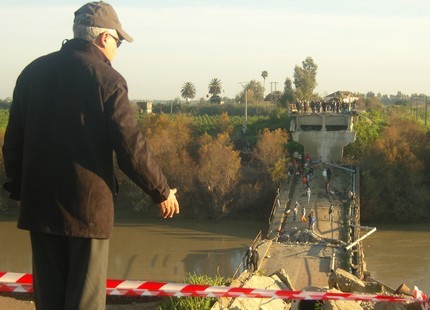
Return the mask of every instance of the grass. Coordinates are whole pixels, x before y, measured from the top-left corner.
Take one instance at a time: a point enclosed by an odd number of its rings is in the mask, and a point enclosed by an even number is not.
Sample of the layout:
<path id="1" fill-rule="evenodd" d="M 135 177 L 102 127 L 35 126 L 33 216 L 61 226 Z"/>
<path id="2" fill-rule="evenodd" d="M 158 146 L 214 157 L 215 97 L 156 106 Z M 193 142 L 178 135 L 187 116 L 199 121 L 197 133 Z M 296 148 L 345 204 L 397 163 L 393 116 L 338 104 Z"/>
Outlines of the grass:
<path id="1" fill-rule="evenodd" d="M 216 298 L 198 297 L 171 297 L 163 303 L 158 309 L 161 310 L 185 309 L 188 310 L 201 310 L 210 309 L 216 301 Z M 202 275 L 195 273 L 189 273 L 185 279 L 185 283 L 194 284 L 206 285 L 213 286 L 228 286 L 231 282 L 231 278 L 224 278 L 219 276 L 211 277 L 207 275 Z"/>

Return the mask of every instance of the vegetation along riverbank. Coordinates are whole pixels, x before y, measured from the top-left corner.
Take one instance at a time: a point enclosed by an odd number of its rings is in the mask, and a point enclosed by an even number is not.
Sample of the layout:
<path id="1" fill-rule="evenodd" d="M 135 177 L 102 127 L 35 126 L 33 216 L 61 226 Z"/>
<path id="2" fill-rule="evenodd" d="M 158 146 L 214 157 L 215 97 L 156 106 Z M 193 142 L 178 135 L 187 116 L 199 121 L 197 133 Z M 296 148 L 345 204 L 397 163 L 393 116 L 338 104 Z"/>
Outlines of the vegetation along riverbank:
<path id="1" fill-rule="evenodd" d="M 223 105 L 201 104 L 183 106 L 175 105 L 175 113 L 156 112 L 151 114 L 135 113 L 167 176 L 179 190 L 179 198 L 183 207 L 181 216 L 195 218 L 266 218 L 279 185 L 286 178 L 288 167 L 292 160 L 292 153 L 301 151 L 300 145 L 292 141 L 289 134 L 289 114 L 285 104 L 265 102 L 249 104 L 246 131 L 243 126 L 242 105 L 232 103 Z M 385 105 L 378 98 L 363 96 L 358 102 L 360 117 L 354 128 L 357 133 L 356 141 L 345 148 L 344 162 L 359 163 L 361 175 L 361 190 L 362 222 L 398 222 L 409 223 L 430 221 L 430 159 L 429 155 L 430 138 L 423 118 L 424 108 L 413 108 L 407 103 Z M 120 192 L 116 211 L 119 216 L 137 216 L 151 214 L 155 216 L 157 211 L 139 189 L 117 170 Z M 3 99 L 0 111 L 0 143 L 2 143 L 8 116 L 8 102 Z M 14 213 L 15 204 L 9 202 L 3 191 L 0 195 L 1 213 Z M 6 179 L 3 164 L 0 164 L 0 182 Z M 168 111 L 169 105 L 163 106 Z"/>

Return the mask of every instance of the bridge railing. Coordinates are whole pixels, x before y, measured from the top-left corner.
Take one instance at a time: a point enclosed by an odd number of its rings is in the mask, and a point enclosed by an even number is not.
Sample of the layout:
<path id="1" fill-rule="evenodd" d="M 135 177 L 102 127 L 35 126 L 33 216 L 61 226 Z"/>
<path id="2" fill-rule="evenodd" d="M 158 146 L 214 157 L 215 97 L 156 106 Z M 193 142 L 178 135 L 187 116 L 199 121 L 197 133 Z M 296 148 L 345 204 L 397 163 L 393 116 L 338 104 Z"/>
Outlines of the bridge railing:
<path id="1" fill-rule="evenodd" d="M 281 194 L 286 190 L 285 204 L 288 209 L 291 199 L 292 195 L 295 189 L 295 185 L 297 181 L 297 176 L 293 176 L 290 180 L 286 180 L 282 182 L 274 201 L 269 219 L 269 227 L 267 235 L 267 239 L 275 239 L 279 236 L 279 232 L 282 227 L 284 219 L 284 214 L 282 211 L 280 219 L 278 213 L 280 208 L 282 207 L 281 198 Z"/>

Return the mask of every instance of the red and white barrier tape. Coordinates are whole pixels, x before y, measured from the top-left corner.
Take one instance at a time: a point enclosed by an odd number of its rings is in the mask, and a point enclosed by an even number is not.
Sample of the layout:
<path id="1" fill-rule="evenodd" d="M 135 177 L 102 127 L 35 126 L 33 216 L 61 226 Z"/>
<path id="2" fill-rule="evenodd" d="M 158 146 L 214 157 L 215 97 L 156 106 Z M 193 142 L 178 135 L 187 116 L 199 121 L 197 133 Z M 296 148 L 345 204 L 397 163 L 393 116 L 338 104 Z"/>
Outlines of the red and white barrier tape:
<path id="1" fill-rule="evenodd" d="M 384 302 L 424 302 L 428 297 L 416 288 L 420 293 L 412 298 L 396 296 L 378 295 L 347 293 L 320 292 L 302 291 L 278 290 L 270 290 L 236 287 L 227 287 L 187 284 L 160 282 L 140 281 L 118 280 L 107 280 L 107 295 L 140 296 L 164 296 L 187 297 L 213 297 L 218 298 L 222 297 L 245 298 L 265 298 L 295 300 L 342 300 L 361 301 Z M 28 274 L 10 273 L 0 272 L 0 291 L 19 293 L 32 292 L 32 275 Z"/>

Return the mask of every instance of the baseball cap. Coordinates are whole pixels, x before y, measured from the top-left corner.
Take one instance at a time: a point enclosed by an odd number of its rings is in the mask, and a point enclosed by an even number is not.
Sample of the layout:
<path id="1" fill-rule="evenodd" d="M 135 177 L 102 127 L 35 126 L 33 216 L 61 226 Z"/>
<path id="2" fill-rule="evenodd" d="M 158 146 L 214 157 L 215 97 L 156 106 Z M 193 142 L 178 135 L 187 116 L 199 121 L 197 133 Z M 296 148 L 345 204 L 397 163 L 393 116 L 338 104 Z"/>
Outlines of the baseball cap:
<path id="1" fill-rule="evenodd" d="M 121 40 L 124 39 L 129 42 L 133 42 L 133 38 L 123 30 L 121 24 L 115 11 L 111 5 L 102 1 L 97 2 L 90 2 L 84 5 L 75 12 L 74 24 L 78 24 L 93 27 L 97 27 L 111 29 L 115 29 L 118 33 Z"/>

